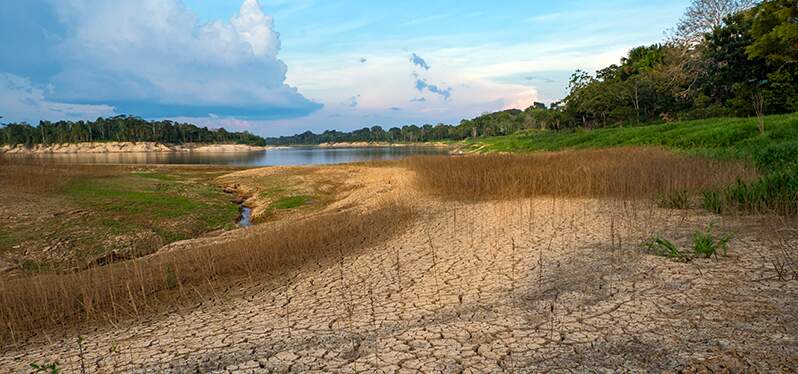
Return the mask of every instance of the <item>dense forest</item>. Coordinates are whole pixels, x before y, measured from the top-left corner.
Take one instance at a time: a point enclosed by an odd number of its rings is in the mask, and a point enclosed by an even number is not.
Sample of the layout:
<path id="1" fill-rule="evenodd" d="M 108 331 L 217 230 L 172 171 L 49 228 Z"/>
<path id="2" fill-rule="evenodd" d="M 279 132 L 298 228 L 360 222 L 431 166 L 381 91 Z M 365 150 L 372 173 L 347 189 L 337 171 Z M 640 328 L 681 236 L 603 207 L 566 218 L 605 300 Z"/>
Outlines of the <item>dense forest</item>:
<path id="1" fill-rule="evenodd" d="M 548 129 L 599 128 L 717 117 L 741 117 L 798 112 L 798 0 L 767 0 L 756 3 L 750 0 L 694 0 L 664 43 L 634 48 L 620 62 L 593 73 L 578 71 L 571 76 L 568 95 L 561 101 L 548 105 L 535 103 L 525 110 L 508 110 L 483 115 L 456 125 L 412 125 L 386 130 L 379 126 L 349 132 L 329 131 L 319 134 L 308 132 L 293 136 L 265 139 L 270 144 L 317 144 L 327 142 L 373 141 L 404 142 L 454 140 L 485 136 L 506 135 L 528 129 Z"/>
<path id="2" fill-rule="evenodd" d="M 29 147 L 35 144 L 52 144 L 113 141 L 126 142 L 155 142 L 175 144 L 186 143 L 230 143 L 254 145 L 265 145 L 265 140 L 261 137 L 245 132 L 229 132 L 222 128 L 216 129 L 201 128 L 195 125 L 170 121 L 147 121 L 137 117 L 125 116 L 118 116 L 111 118 L 99 118 L 95 121 L 61 121 L 57 122 L 41 121 L 37 127 L 26 124 L 10 124 L 0 127 L 0 145 L 24 145 Z"/>

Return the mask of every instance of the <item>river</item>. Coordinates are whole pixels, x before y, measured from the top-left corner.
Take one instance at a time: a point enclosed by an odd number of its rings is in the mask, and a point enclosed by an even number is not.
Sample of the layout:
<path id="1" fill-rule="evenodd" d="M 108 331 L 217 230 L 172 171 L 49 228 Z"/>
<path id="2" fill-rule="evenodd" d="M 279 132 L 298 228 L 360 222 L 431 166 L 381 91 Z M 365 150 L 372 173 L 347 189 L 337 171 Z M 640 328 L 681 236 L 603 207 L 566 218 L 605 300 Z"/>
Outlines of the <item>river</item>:
<path id="1" fill-rule="evenodd" d="M 448 154 L 448 149 L 443 147 L 389 147 L 355 148 L 287 147 L 261 152 L 237 153 L 214 153 L 194 152 L 109 153 L 93 154 L 89 153 L 71 154 L 48 154 L 29 156 L 7 155 L 8 159 L 40 160 L 58 163 L 79 164 L 188 164 L 221 165 L 250 167 L 267 166 L 280 166 L 326 164 L 335 164 L 368 161 L 394 160 L 415 155 L 443 155 Z"/>

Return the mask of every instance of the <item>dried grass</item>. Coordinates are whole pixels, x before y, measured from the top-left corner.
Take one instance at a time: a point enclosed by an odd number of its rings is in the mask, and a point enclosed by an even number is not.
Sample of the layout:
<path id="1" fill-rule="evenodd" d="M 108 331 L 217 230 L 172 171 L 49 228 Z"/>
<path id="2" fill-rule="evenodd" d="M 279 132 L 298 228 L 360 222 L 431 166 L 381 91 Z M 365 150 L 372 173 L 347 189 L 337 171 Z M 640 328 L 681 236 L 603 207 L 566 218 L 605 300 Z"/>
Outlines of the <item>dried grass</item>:
<path id="1" fill-rule="evenodd" d="M 525 155 L 492 154 L 477 156 L 453 157 L 416 157 L 405 160 L 404 165 L 416 173 L 418 186 L 423 190 L 443 198 L 464 201 L 509 199 L 545 196 L 644 198 L 654 198 L 658 195 L 685 191 L 692 194 L 733 183 L 739 179 L 745 181 L 756 180 L 757 172 L 744 162 L 713 160 L 697 156 L 682 155 L 655 148 L 616 148 L 612 149 L 571 151 Z"/>
<path id="2" fill-rule="evenodd" d="M 371 245 L 390 236 L 413 214 L 410 210 L 395 204 L 387 204 L 379 209 L 366 213 L 346 212 L 315 216 L 299 221 L 288 221 L 269 227 L 246 239 L 194 248 L 189 251 L 167 252 L 136 260 L 77 273 L 40 275 L 0 282 L 0 344 L 13 342 L 39 332 L 58 328 L 67 329 L 83 323 L 112 323 L 163 311 L 213 296 L 227 284 L 244 279 L 268 279 L 282 275 L 310 262 L 316 263 L 337 258 L 340 253 L 349 254 L 356 249 Z"/>

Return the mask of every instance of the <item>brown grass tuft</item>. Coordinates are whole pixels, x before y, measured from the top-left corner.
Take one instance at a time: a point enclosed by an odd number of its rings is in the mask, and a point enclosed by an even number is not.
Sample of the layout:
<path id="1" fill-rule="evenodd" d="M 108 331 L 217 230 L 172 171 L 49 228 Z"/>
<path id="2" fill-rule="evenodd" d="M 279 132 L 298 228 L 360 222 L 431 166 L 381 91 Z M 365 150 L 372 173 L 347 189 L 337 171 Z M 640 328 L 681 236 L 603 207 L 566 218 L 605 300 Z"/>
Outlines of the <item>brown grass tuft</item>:
<path id="1" fill-rule="evenodd" d="M 216 294 L 216 290 L 236 280 L 272 277 L 282 275 L 307 263 L 334 259 L 340 253 L 348 254 L 357 249 L 387 238 L 412 216 L 411 210 L 395 204 L 387 204 L 381 208 L 364 214 L 349 212 L 314 216 L 300 221 L 288 221 L 268 227 L 246 239 L 194 248 L 189 251 L 167 252 L 136 260 L 77 273 L 40 275 L 0 282 L 0 345 L 24 338 L 39 332 L 57 328 L 69 328 L 82 323 L 114 322 L 158 312 L 177 306 L 186 305 Z"/>
<path id="2" fill-rule="evenodd" d="M 744 181 L 754 180 L 757 176 L 755 170 L 742 162 L 711 160 L 704 157 L 675 154 L 658 148 L 617 148 L 613 149 L 571 151 L 525 155 L 492 154 L 488 155 L 459 157 L 416 157 L 405 160 L 403 164 L 417 174 L 417 183 L 421 189 L 444 198 L 464 201 L 522 198 L 541 196 L 652 198 L 660 194 L 668 194 L 679 191 L 694 193 L 733 183 L 739 178 Z"/>

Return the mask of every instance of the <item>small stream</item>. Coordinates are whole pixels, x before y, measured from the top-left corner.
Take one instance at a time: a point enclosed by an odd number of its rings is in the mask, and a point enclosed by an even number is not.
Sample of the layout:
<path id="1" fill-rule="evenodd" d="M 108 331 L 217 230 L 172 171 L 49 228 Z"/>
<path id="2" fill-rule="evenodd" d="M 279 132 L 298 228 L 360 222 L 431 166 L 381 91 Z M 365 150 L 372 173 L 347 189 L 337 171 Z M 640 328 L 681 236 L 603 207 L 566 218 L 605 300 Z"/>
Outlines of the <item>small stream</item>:
<path id="1" fill-rule="evenodd" d="M 242 205 L 241 208 L 241 214 L 239 219 L 237 223 L 239 227 L 241 227 L 246 228 L 252 226 L 251 221 L 252 209 L 248 207 Z"/>

